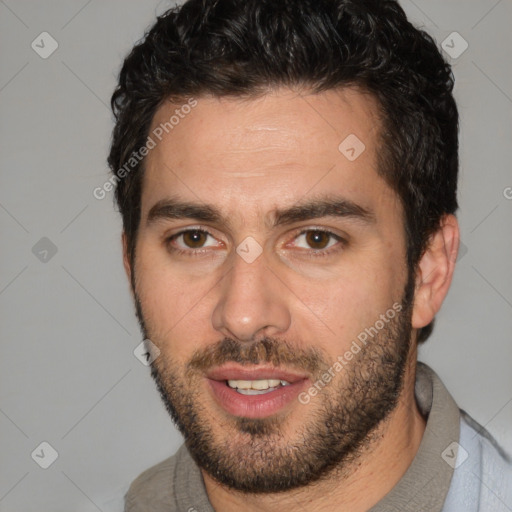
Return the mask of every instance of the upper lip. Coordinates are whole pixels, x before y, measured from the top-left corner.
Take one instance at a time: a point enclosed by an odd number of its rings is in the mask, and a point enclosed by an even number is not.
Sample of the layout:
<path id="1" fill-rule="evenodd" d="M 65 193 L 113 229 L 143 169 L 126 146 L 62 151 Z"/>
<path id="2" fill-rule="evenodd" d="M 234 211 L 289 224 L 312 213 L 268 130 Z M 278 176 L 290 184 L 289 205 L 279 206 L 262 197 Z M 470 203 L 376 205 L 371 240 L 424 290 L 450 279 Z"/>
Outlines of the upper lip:
<path id="1" fill-rule="evenodd" d="M 231 364 L 213 368 L 206 373 L 207 378 L 218 381 L 235 380 L 261 380 L 270 379 L 283 380 L 291 384 L 298 381 L 306 379 L 307 375 L 273 367 L 266 367 L 260 366 L 250 367 Z"/>

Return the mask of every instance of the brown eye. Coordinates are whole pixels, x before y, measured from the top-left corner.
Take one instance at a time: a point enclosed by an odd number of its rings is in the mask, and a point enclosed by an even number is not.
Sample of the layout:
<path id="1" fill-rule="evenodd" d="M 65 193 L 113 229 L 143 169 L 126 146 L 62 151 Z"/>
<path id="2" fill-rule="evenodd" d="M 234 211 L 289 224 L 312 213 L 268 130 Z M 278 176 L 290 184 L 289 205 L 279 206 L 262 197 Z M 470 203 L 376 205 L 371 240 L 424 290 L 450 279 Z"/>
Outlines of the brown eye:
<path id="1" fill-rule="evenodd" d="M 200 248 L 205 244 L 208 236 L 208 233 L 198 230 L 190 230 L 183 233 L 182 234 L 183 239 L 183 243 L 189 248 L 195 249 Z"/>
<path id="2" fill-rule="evenodd" d="M 313 249 L 324 249 L 329 243 L 332 237 L 329 233 L 322 231 L 312 231 L 305 232 L 305 239 L 308 245 Z"/>
<path id="3" fill-rule="evenodd" d="M 346 243 L 343 238 L 330 231 L 321 229 L 304 229 L 294 240 L 294 247 L 307 251 L 303 253 L 313 256 L 320 256 L 332 254 L 333 251 L 340 250 Z"/>

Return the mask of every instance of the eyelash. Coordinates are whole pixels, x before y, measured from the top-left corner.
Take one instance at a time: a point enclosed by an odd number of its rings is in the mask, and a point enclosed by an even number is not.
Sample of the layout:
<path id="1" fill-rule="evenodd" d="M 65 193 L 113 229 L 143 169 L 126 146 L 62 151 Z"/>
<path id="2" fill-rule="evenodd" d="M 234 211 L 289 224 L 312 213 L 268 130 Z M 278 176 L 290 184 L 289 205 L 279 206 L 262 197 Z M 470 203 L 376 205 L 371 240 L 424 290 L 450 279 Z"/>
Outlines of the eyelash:
<path id="1" fill-rule="evenodd" d="M 315 258 L 328 256 L 332 253 L 337 252 L 347 245 L 347 241 L 338 235 L 330 231 L 319 228 L 309 228 L 299 231 L 293 238 L 294 240 L 304 234 L 311 232 L 319 232 L 327 234 L 331 238 L 336 240 L 342 246 L 340 247 L 333 246 L 327 249 L 309 249 L 311 250 L 301 249 L 308 252 L 307 256 Z M 187 250 L 178 248 L 172 246 L 172 242 L 179 237 L 189 232 L 199 232 L 215 238 L 211 233 L 202 227 L 187 229 L 174 234 L 166 239 L 165 243 L 169 251 L 178 255 L 185 255 L 191 257 L 203 255 L 206 251 L 204 248 Z"/>
<path id="2" fill-rule="evenodd" d="M 333 246 L 326 249 L 302 249 L 303 251 L 307 251 L 307 256 L 312 258 L 325 257 L 329 256 L 333 253 L 339 252 L 347 244 L 346 240 L 332 232 L 328 230 L 320 228 L 309 228 L 302 230 L 293 237 L 294 240 L 300 236 L 307 233 L 312 232 L 320 232 L 328 235 L 332 239 L 336 240 L 339 243 Z"/>
<path id="3" fill-rule="evenodd" d="M 172 246 L 172 241 L 181 236 L 189 232 L 196 232 L 203 233 L 214 238 L 215 238 L 212 234 L 205 229 L 201 227 L 183 230 L 165 239 L 165 243 L 169 251 L 175 254 L 180 255 L 185 255 L 191 257 L 200 256 L 206 252 L 205 248 L 195 249 L 187 249 L 189 250 L 182 249 Z"/>

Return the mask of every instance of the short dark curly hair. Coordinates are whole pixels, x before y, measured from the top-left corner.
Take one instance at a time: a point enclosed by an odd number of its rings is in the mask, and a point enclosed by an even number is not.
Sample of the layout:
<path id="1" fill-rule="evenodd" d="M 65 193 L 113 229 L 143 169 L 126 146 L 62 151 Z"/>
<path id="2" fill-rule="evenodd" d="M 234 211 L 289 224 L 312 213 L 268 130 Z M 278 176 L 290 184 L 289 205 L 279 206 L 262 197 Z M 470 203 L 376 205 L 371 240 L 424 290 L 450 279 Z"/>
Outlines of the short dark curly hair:
<path id="1" fill-rule="evenodd" d="M 202 95 L 246 97 L 259 96 L 277 87 L 305 88 L 314 93 L 355 85 L 378 99 L 382 121 L 378 172 L 398 195 L 405 210 L 404 226 L 407 243 L 407 263 L 410 272 L 414 272 L 431 236 L 438 228 L 443 215 L 457 211 L 458 137 L 458 113 L 452 93 L 454 81 L 451 69 L 428 34 L 412 25 L 397 2 L 392 0 L 189 0 L 164 13 L 125 59 L 111 103 L 116 120 L 108 162 L 115 176 L 135 151 L 144 146 L 155 113 L 163 101 L 183 102 Z M 140 211 L 144 158 L 122 179 L 116 179 L 115 198 L 122 217 L 128 255 L 133 268 Z M 433 322 L 419 331 L 418 342 L 424 341 L 432 332 Z"/>

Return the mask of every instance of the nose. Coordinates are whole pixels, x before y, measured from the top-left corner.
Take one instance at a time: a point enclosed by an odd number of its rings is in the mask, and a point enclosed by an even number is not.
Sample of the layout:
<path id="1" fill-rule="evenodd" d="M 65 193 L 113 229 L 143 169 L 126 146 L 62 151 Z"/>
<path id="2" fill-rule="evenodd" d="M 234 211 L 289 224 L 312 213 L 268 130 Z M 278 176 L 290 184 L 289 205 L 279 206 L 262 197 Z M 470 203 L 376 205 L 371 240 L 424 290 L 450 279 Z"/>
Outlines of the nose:
<path id="1" fill-rule="evenodd" d="M 226 336 L 242 341 L 253 341 L 258 335 L 274 336 L 287 331 L 290 326 L 291 320 L 289 305 L 289 295 L 286 288 L 271 269 L 265 263 L 264 254 L 251 263 L 247 262 L 237 254 L 234 254 L 232 267 L 220 284 L 220 293 L 212 315 L 212 327 Z"/>

